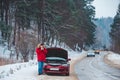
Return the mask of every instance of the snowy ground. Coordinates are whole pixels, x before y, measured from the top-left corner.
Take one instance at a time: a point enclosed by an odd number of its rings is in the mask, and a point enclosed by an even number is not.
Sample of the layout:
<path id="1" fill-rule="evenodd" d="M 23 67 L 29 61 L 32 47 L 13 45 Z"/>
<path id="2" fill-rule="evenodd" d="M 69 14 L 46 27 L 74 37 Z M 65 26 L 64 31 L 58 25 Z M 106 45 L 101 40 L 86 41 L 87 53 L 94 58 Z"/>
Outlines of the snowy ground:
<path id="1" fill-rule="evenodd" d="M 10 51 L 6 49 L 8 48 L 5 46 L 0 46 L 0 56 L 6 58 L 8 58 L 10 53 Z"/>
<path id="2" fill-rule="evenodd" d="M 30 62 L 23 63 L 19 63 L 6 65 L 4 66 L 0 66 L 0 80 L 4 80 L 2 79 L 13 75 L 17 73 L 15 72 L 17 72 L 22 69 L 28 68 L 29 67 L 36 66 L 37 65 L 37 61 L 28 61 Z M 22 74 L 22 73 L 21 72 L 21 74 Z"/>

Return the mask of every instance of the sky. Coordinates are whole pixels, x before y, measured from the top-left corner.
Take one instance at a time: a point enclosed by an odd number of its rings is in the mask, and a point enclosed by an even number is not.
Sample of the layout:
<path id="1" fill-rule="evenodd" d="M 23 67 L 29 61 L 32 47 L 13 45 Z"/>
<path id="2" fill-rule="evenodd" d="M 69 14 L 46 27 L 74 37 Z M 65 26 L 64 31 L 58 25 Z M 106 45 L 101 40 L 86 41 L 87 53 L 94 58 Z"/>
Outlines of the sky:
<path id="1" fill-rule="evenodd" d="M 96 13 L 95 17 L 97 18 L 104 17 L 114 17 L 115 16 L 118 9 L 118 5 L 120 2 L 120 0 L 94 0 L 94 2 L 92 3 L 95 8 Z"/>

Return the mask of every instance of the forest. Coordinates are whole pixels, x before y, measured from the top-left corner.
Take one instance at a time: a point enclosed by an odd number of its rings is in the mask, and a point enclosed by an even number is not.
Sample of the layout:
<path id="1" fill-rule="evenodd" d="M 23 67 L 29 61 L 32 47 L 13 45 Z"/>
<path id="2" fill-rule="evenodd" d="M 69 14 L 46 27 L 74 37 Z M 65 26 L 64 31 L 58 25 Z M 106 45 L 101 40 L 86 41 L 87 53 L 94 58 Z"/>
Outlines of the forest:
<path id="1" fill-rule="evenodd" d="M 111 50 L 115 52 L 120 54 L 120 36 L 119 38 L 120 34 L 120 4 L 119 4 L 117 12 L 114 18 L 113 23 L 111 26 L 112 30 L 111 28 L 110 36 L 112 40 L 111 39 L 111 43 L 112 47 L 111 45 Z"/>
<path id="2" fill-rule="evenodd" d="M 10 49 L 13 47 L 14 47 L 17 55 L 17 60 L 19 55 L 22 55 L 23 58 L 26 62 L 28 59 L 29 54 L 34 54 L 34 50 L 36 46 L 37 43 L 43 43 L 47 45 L 52 46 L 52 44 L 56 44 L 53 46 L 64 44 L 68 45 L 69 47 L 75 50 L 75 49 L 79 47 L 82 49 L 85 46 L 83 45 L 90 46 L 94 43 L 94 33 L 96 25 L 91 21 L 94 19 L 95 12 L 94 9 L 95 9 L 91 4 L 91 3 L 93 0 L 67 0 L 0 0 L 0 23 L 1 37 L 2 37 L 1 41 L 3 42 L 7 42 L 8 44 L 8 49 Z"/>
<path id="3" fill-rule="evenodd" d="M 58 45 L 63 46 L 61 45 L 66 45 L 70 47 L 71 49 L 80 51 L 78 50 L 86 49 L 91 46 L 94 45 L 95 41 L 95 36 L 96 26 L 93 20 L 95 20 L 95 7 L 90 4 L 95 0 L 0 0 L 0 28 L 1 34 L 0 43 L 4 46 L 6 42 L 9 50 L 10 50 L 14 48 L 16 52 L 15 51 L 16 59 L 18 59 L 21 55 L 25 62 L 29 60 L 29 58 L 32 59 L 34 54 L 35 48 L 38 43 L 43 43 L 48 46 L 52 46 L 55 47 Z M 120 27 L 120 5 L 119 8 L 113 23 L 111 32 L 110 34 L 112 38 L 112 43 L 114 46 L 113 50 L 116 50 L 115 46 L 117 47 L 119 52 L 120 45 L 116 45 L 120 42 L 120 39 L 118 39 Z M 116 41 L 116 37 L 117 39 L 119 41 Z"/>

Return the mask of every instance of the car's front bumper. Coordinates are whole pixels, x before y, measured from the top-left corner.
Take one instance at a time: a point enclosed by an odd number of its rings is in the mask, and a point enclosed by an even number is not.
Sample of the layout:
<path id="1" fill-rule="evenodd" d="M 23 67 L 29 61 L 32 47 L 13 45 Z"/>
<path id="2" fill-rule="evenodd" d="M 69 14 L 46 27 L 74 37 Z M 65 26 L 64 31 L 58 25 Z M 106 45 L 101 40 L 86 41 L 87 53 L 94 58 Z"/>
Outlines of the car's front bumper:
<path id="1" fill-rule="evenodd" d="M 50 67 L 48 68 L 44 68 L 44 73 L 48 74 L 52 73 L 53 74 L 68 74 L 69 72 L 69 67 L 64 67 L 60 68 L 54 67 Z M 51 70 L 51 68 L 55 68 L 57 70 Z"/>

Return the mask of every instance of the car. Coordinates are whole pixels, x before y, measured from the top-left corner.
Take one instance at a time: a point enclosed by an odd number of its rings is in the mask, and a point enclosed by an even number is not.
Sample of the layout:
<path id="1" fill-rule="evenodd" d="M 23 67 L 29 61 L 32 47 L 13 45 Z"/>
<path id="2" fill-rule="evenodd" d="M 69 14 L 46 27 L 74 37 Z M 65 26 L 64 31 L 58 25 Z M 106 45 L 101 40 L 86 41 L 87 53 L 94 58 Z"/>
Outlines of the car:
<path id="1" fill-rule="evenodd" d="M 87 55 L 87 57 L 95 57 L 95 53 L 93 52 L 88 52 Z"/>
<path id="2" fill-rule="evenodd" d="M 95 50 L 94 54 L 95 53 L 96 54 L 100 54 L 100 50 Z"/>
<path id="3" fill-rule="evenodd" d="M 59 48 L 47 48 L 48 53 L 47 53 L 46 57 L 46 61 L 44 65 L 44 69 L 43 67 L 44 71 L 44 73 L 47 74 L 63 74 L 69 76 L 70 68 L 70 63 L 68 62 L 72 59 L 68 59 L 68 53 L 65 49 Z"/>

